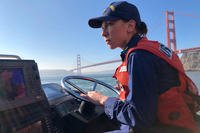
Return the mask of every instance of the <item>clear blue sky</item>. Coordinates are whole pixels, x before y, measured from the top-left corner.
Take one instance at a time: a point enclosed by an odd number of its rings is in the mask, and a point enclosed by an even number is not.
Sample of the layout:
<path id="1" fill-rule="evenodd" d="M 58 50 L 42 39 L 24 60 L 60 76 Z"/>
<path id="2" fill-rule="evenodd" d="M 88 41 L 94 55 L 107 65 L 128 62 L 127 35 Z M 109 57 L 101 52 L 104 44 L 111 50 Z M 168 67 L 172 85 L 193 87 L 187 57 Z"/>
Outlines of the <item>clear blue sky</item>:
<path id="1" fill-rule="evenodd" d="M 16 54 L 25 59 L 33 59 L 37 62 L 40 69 L 70 69 L 76 67 L 76 58 L 77 54 L 80 54 L 82 59 L 82 65 L 86 65 L 115 59 L 119 59 L 120 49 L 114 50 L 110 50 L 105 44 L 101 35 L 101 29 L 93 29 L 89 27 L 87 23 L 89 18 L 93 17 L 100 16 L 105 8 L 113 1 L 109 0 L 0 0 L 0 54 Z M 166 10 L 173 11 L 175 12 L 175 21 L 177 42 L 178 48 L 187 48 L 200 46 L 200 7 L 199 9 L 200 1 L 198 0 L 130 0 L 127 1 L 135 4 L 138 8 L 140 12 L 142 20 L 147 24 L 149 30 L 148 35 L 148 39 L 157 40 L 163 43 L 166 43 L 166 36 L 165 13 Z M 190 15 L 182 15 L 185 14 L 192 14 L 192 18 Z"/>

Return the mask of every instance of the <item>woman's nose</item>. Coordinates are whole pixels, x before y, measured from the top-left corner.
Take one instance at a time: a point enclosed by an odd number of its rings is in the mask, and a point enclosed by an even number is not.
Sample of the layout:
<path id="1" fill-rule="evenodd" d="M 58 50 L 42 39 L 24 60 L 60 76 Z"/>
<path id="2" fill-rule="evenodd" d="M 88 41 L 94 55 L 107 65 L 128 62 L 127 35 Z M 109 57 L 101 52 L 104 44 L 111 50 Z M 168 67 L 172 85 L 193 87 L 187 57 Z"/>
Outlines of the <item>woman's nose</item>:
<path id="1" fill-rule="evenodd" d="M 100 34 L 104 37 L 105 37 L 109 34 L 108 33 L 106 29 L 102 29 L 102 34 Z"/>

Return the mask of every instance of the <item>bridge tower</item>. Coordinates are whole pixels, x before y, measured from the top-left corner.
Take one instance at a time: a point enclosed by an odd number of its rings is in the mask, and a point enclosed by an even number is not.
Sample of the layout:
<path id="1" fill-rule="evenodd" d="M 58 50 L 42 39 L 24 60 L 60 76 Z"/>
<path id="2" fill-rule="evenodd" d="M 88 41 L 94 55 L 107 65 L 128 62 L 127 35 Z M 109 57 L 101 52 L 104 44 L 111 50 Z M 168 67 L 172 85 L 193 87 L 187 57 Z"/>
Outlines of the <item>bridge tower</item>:
<path id="1" fill-rule="evenodd" d="M 167 44 L 168 48 L 173 48 L 171 49 L 175 51 L 177 50 L 176 47 L 177 46 L 176 43 L 175 29 L 175 25 L 174 12 L 172 12 L 166 11 L 166 33 L 167 31 L 166 35 L 167 33 L 167 37 L 166 41 L 167 39 Z"/>
<path id="2" fill-rule="evenodd" d="M 77 74 L 80 75 L 81 73 L 81 58 L 79 53 L 77 56 Z"/>

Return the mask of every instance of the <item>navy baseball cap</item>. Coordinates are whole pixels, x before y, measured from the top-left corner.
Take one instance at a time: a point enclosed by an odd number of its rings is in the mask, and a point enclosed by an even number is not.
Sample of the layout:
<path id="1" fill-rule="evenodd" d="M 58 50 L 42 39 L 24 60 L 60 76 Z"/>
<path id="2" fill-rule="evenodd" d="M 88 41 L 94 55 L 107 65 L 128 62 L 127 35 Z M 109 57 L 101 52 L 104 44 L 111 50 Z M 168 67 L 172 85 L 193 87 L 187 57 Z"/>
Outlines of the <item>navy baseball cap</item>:
<path id="1" fill-rule="evenodd" d="M 103 13 L 103 15 L 99 17 L 89 19 L 88 23 L 90 27 L 95 28 L 100 28 L 102 26 L 102 22 L 105 21 L 109 21 L 122 19 L 123 20 L 127 20 L 127 21 L 132 19 L 136 21 L 137 24 L 140 24 L 141 20 L 139 12 L 136 6 L 132 4 L 125 1 L 122 1 L 118 2 L 114 2 L 109 5 Z"/>

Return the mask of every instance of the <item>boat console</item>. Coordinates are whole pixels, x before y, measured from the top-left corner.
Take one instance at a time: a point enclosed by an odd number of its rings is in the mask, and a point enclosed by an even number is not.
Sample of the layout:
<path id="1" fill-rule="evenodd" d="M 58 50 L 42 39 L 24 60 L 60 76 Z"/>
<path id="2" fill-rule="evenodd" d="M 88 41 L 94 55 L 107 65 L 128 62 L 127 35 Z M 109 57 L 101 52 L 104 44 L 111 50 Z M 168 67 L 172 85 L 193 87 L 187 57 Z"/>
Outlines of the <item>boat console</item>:
<path id="1" fill-rule="evenodd" d="M 115 125 L 113 125 L 104 113 L 104 110 L 102 106 L 96 106 L 88 101 L 80 97 L 80 93 L 86 93 L 90 90 L 96 90 L 103 87 L 108 88 L 109 91 L 113 91 L 117 95 L 118 95 L 111 86 L 107 85 L 100 81 L 89 78 L 78 76 L 69 76 L 62 79 L 63 86 L 55 83 L 50 83 L 41 85 L 41 82 L 37 64 L 34 60 L 10 59 L 0 59 L 0 133 L 101 133 L 105 131 L 111 130 Z M 79 79 L 90 81 L 85 83 L 89 87 L 85 90 L 77 84 Z M 80 83 L 83 84 L 82 80 Z M 90 86 L 89 82 L 91 82 Z"/>
<path id="2" fill-rule="evenodd" d="M 1 59 L 0 62 L 0 132 L 6 133 L 9 132 L 9 133 L 18 131 L 19 132 L 27 132 L 31 129 L 33 131 L 37 129 L 38 130 L 34 132 L 42 132 L 44 129 L 42 124 L 44 120 L 48 113 L 48 103 L 45 95 L 41 87 L 41 83 L 37 65 L 34 60 L 25 60 L 5 59 Z M 37 128 L 34 127 L 37 126 Z"/>

